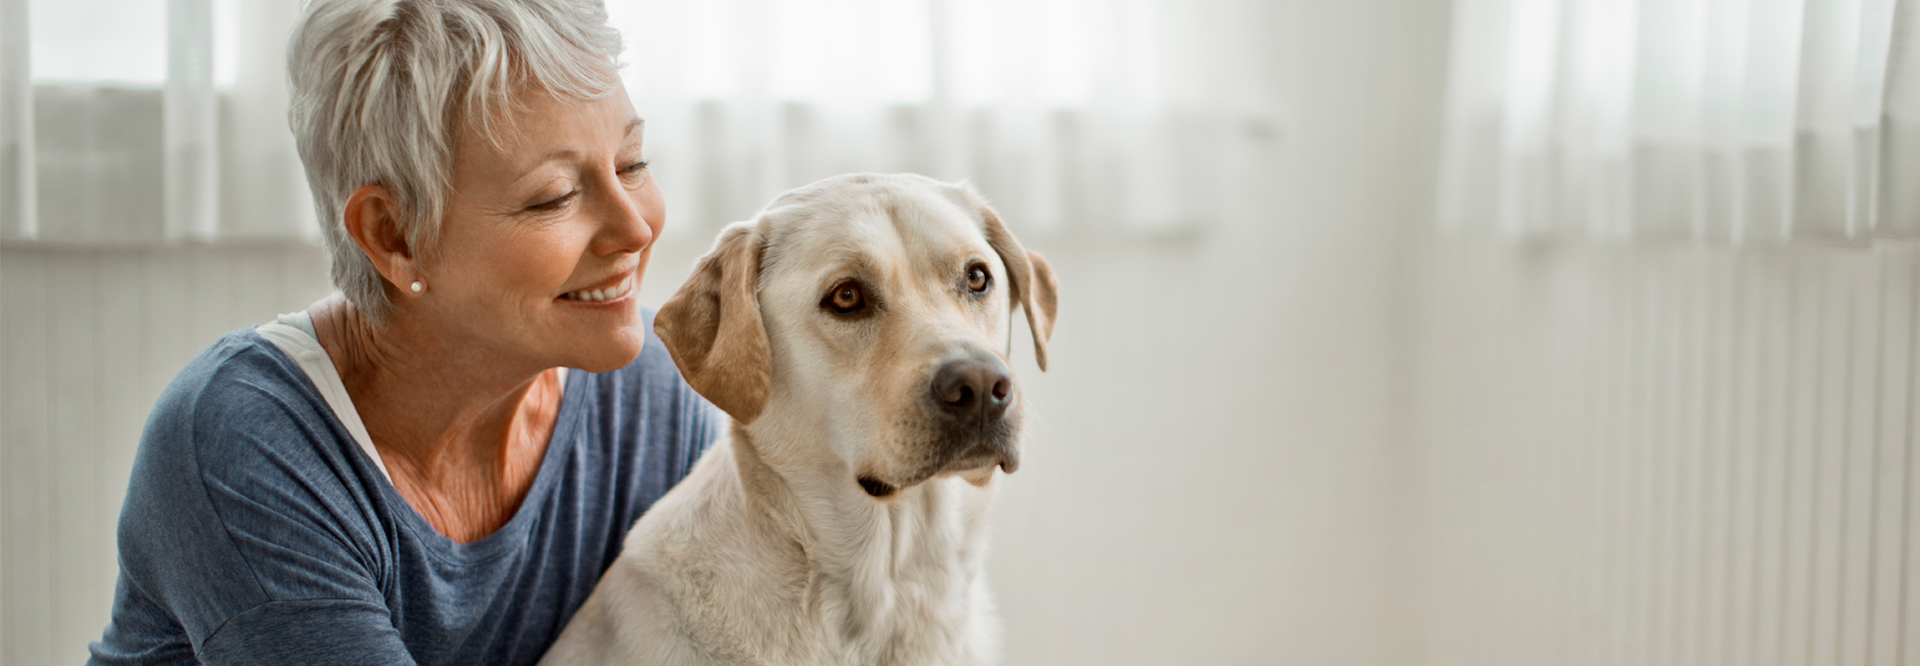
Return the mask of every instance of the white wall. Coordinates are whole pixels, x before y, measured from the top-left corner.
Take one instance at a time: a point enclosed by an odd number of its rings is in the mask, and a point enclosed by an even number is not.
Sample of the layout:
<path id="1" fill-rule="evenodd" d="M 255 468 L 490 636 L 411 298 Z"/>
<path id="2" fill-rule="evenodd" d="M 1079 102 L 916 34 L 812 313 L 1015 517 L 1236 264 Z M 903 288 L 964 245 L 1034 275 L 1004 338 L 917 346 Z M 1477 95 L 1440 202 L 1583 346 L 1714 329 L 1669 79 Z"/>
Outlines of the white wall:
<path id="1" fill-rule="evenodd" d="M 1871 247 L 1531 247 L 1456 238 L 1437 247 L 1421 281 L 1426 297 L 1419 349 L 1416 485 L 1419 663 L 1463 666 L 1628 664 L 1883 665 L 1920 663 L 1920 494 L 1916 491 L 1916 415 L 1920 415 L 1920 242 L 1886 240 Z"/>
<path id="2" fill-rule="evenodd" d="M 0 663 L 22 666 L 84 662 L 86 642 L 98 639 L 106 620 L 116 573 L 115 526 L 140 430 L 158 393 L 191 358 L 225 332 L 303 307 L 327 292 L 323 257 L 316 247 L 213 247 L 74 249 L 6 247 L 0 250 Z"/>

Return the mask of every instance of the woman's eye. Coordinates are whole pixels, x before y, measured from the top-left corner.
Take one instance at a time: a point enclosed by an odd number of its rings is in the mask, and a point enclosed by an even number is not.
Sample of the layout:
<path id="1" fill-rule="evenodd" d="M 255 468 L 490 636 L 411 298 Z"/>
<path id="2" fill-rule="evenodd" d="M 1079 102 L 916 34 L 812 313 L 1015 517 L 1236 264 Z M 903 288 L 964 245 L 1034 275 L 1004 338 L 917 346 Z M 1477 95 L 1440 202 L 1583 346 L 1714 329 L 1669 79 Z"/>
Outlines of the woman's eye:
<path id="1" fill-rule="evenodd" d="M 577 195 L 577 190 L 567 192 L 567 193 L 555 198 L 528 206 L 528 210 L 539 211 L 548 211 L 557 210 L 572 200 Z"/>
<path id="2" fill-rule="evenodd" d="M 646 160 L 641 160 L 621 168 L 618 172 L 622 175 L 628 176 L 635 175 L 648 168 L 650 162 Z"/>
<path id="3" fill-rule="evenodd" d="M 858 282 L 848 280 L 835 285 L 821 304 L 840 314 L 850 314 L 864 308 L 866 304 L 862 287 Z"/>
<path id="4" fill-rule="evenodd" d="M 983 265 L 975 264 L 969 268 L 966 276 L 968 288 L 975 293 L 985 293 L 991 284 L 991 275 Z"/>

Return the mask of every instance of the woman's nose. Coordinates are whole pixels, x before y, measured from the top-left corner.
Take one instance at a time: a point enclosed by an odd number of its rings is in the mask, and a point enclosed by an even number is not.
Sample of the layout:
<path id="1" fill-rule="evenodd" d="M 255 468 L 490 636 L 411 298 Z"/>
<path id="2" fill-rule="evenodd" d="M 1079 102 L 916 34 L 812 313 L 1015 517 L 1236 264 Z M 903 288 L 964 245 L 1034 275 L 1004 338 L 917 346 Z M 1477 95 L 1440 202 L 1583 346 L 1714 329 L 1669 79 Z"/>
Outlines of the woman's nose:
<path id="1" fill-rule="evenodd" d="M 640 252 L 654 241 L 654 228 L 647 222 L 661 213 L 657 195 L 650 195 L 654 185 L 650 181 L 637 190 L 627 190 L 615 174 L 608 174 L 605 186 L 599 189 L 610 194 L 602 198 L 595 212 L 600 228 L 596 234 L 593 251 L 600 256 L 623 252 Z"/>

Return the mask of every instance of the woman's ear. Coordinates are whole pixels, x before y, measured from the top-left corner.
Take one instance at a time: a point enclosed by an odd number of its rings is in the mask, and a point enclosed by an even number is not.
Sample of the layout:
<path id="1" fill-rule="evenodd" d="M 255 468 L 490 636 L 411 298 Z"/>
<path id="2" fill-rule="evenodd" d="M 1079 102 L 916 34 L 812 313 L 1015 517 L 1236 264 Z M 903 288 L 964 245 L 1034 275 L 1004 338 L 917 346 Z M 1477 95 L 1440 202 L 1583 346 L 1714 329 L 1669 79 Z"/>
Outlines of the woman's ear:
<path id="1" fill-rule="evenodd" d="M 396 200 L 387 188 L 377 185 L 367 185 L 354 190 L 343 209 L 343 224 L 346 232 L 360 248 L 376 270 L 392 285 L 406 285 L 420 280 L 424 275 L 417 261 L 417 254 L 411 246 L 400 220 L 400 210 Z"/>
<path id="2" fill-rule="evenodd" d="M 763 241 L 756 221 L 736 223 L 723 231 L 713 250 L 700 260 L 687 282 L 657 311 L 654 328 L 689 385 L 741 424 L 751 423 L 766 406 L 771 377 L 770 349 L 755 294 L 759 277 Z"/>

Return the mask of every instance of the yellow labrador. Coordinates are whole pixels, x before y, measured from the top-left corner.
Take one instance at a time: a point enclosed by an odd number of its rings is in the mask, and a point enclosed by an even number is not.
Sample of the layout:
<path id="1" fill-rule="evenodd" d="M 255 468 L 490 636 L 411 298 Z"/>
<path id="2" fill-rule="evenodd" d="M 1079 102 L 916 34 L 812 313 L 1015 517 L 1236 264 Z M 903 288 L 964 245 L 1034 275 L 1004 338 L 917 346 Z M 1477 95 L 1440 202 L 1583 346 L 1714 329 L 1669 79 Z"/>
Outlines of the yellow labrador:
<path id="1" fill-rule="evenodd" d="M 1056 308 L 1056 282 L 1048 262 L 1020 245 L 972 189 L 919 176 L 858 174 L 832 178 L 785 193 L 754 219 L 727 227 L 685 285 L 658 312 L 655 329 L 690 385 L 732 417 L 731 433 L 706 453 L 691 474 L 638 520 L 617 559 L 542 664 L 979 665 L 996 661 L 999 633 L 982 573 L 986 522 L 996 466 L 1011 474 L 1018 465 L 1024 400 L 1006 364 L 1015 304 L 1024 309 L 1042 370 Z"/>

